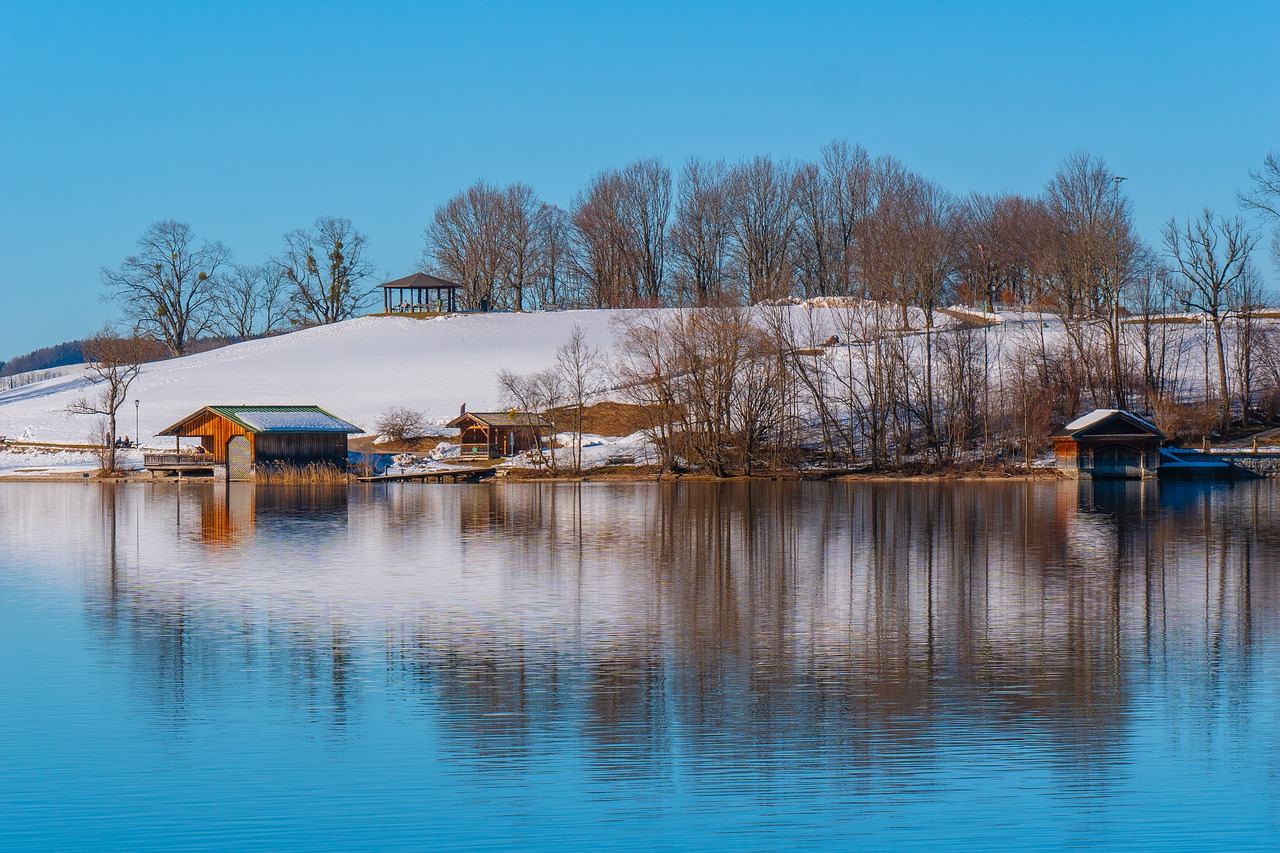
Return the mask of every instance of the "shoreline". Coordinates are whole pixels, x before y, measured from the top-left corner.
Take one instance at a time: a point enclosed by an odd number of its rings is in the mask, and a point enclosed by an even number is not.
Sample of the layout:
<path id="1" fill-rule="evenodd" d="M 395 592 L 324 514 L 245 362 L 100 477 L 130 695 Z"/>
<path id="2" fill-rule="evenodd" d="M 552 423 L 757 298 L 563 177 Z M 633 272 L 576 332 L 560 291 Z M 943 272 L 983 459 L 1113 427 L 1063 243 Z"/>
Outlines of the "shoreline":
<path id="1" fill-rule="evenodd" d="M 685 483 L 804 482 L 919 482 L 923 483 L 1009 481 L 1056 481 L 1064 479 L 1052 468 L 1041 467 L 1029 469 L 977 469 L 955 468 L 943 470 L 856 471 L 812 473 L 800 472 L 776 472 L 718 477 L 696 472 L 658 475 L 656 471 L 628 471 L 615 469 L 583 472 L 575 475 L 549 476 L 535 469 L 512 469 L 507 473 L 484 482 L 494 484 L 517 483 L 630 483 L 644 484 Z M 219 482 L 210 477 L 154 478 L 137 471 L 103 478 L 91 472 L 0 474 L 0 483 L 128 483 L 158 485 L 209 484 Z M 328 488 L 371 484 L 352 481 L 344 484 L 254 484 L 262 486 L 285 485 L 289 487 Z"/>

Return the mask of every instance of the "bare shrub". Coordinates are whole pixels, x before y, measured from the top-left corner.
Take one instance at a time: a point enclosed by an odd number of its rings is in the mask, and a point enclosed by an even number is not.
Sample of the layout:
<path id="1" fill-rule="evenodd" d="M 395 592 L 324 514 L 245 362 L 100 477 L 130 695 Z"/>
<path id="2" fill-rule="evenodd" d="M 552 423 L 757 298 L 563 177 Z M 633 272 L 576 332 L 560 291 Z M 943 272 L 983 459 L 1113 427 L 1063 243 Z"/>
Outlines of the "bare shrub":
<path id="1" fill-rule="evenodd" d="M 1212 433 L 1219 423 L 1220 411 L 1216 401 L 1209 400 L 1191 404 L 1179 403 L 1168 396 L 1159 396 L 1152 400 L 1153 419 L 1155 424 L 1171 441 L 1178 442 L 1203 439 Z"/>
<path id="2" fill-rule="evenodd" d="M 424 433 L 426 426 L 426 419 L 423 412 L 399 406 L 386 409 L 380 416 L 375 425 L 377 432 L 392 441 L 401 442 L 421 437 Z"/>

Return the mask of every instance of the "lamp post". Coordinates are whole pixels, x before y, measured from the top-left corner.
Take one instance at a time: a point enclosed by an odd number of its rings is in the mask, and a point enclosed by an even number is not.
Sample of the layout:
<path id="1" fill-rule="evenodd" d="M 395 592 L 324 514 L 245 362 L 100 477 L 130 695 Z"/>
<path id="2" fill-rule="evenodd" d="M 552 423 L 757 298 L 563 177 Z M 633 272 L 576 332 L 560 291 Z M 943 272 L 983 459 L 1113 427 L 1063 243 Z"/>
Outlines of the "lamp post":
<path id="1" fill-rule="evenodd" d="M 135 399 L 135 434 L 134 441 L 136 447 L 140 442 L 140 400 Z"/>

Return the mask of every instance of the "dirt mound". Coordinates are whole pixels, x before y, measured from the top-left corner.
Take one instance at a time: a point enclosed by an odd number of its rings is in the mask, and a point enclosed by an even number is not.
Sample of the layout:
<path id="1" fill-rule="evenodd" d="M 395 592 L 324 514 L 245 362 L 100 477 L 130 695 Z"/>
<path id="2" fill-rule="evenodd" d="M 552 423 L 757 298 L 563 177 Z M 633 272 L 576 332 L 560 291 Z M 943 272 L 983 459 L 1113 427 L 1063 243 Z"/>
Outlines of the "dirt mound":
<path id="1" fill-rule="evenodd" d="M 583 432 L 607 437 L 620 437 L 630 435 L 639 430 L 650 426 L 652 422 L 646 414 L 646 408 L 638 405 L 614 402 L 603 402 L 583 408 Z M 550 412 L 560 426 L 561 431 L 573 430 L 574 418 L 572 407 L 561 407 Z"/>
<path id="2" fill-rule="evenodd" d="M 382 443 L 376 443 L 376 436 L 363 436 L 350 439 L 348 447 L 352 451 L 371 453 L 399 453 L 403 452 L 420 453 L 427 453 L 441 443 L 450 440 L 439 436 L 432 436 L 402 441 L 390 441 Z"/>

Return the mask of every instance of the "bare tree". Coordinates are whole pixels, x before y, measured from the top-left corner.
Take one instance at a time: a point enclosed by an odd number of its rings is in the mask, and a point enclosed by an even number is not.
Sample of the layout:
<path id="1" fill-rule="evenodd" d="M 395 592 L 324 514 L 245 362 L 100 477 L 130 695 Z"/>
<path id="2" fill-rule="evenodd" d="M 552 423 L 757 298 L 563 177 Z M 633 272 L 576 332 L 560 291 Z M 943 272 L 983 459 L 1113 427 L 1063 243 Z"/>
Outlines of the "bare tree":
<path id="1" fill-rule="evenodd" d="M 515 182 L 504 190 L 499 222 L 500 234 L 499 240 L 502 276 L 505 292 L 499 300 L 499 304 L 520 311 L 524 311 L 527 291 L 533 289 L 540 268 L 539 214 L 544 206 L 530 185 Z"/>
<path id="2" fill-rule="evenodd" d="M 829 262 L 834 265 L 833 292 L 843 295 L 866 295 L 860 263 L 860 244 L 868 221 L 875 206 L 874 164 L 866 150 L 859 146 L 839 140 L 824 146 L 821 153 L 822 168 L 826 181 L 827 205 L 832 255 Z"/>
<path id="3" fill-rule="evenodd" d="M 645 432 L 657 455 L 661 473 L 673 470 L 678 465 L 674 437 L 676 423 L 682 413 L 675 399 L 673 378 L 677 371 L 678 356 L 670 323 L 663 313 L 656 310 L 620 314 L 615 320 L 615 343 L 616 371 L 622 394 L 643 413 L 646 421 Z"/>
<path id="4" fill-rule="evenodd" d="M 1156 400 L 1168 394 L 1176 386 L 1180 371 L 1183 336 L 1177 327 L 1162 321 L 1173 305 L 1172 273 L 1167 267 L 1153 265 L 1139 279 L 1132 292 L 1131 303 L 1136 310 L 1137 315 L 1132 326 L 1136 331 L 1137 347 L 1140 354 L 1144 408 L 1150 410 Z"/>
<path id="5" fill-rule="evenodd" d="M 626 188 L 618 172 L 605 172 L 595 176 L 584 190 L 575 197 L 570 216 L 573 227 L 575 272 L 582 285 L 584 300 L 594 308 L 617 307 L 637 304 L 638 282 L 628 243 L 627 229 L 621 209 Z"/>
<path id="6" fill-rule="evenodd" d="M 742 291 L 749 304 L 790 294 L 792 282 L 790 248 L 794 235 L 796 216 L 794 201 L 794 171 L 769 157 L 757 157 L 733 166 L 729 176 L 730 199 L 734 229 L 732 252 Z"/>
<path id="7" fill-rule="evenodd" d="M 584 329 L 576 323 L 568 341 L 557 350 L 556 366 L 559 373 L 566 403 L 570 408 L 570 416 L 574 438 L 571 450 L 571 462 L 574 473 L 580 471 L 582 463 L 582 438 L 584 414 L 587 399 L 594 392 L 601 381 L 604 369 L 604 360 L 599 348 L 587 342 Z"/>
<path id="8" fill-rule="evenodd" d="M 572 266 L 572 251 L 571 224 L 565 211 L 557 206 L 545 203 L 539 211 L 536 221 L 537 258 L 536 283 L 539 304 L 545 306 L 558 306 L 573 296 L 570 274 Z"/>
<path id="9" fill-rule="evenodd" d="M 285 252 L 276 262 L 291 286 L 289 294 L 293 317 L 299 324 L 328 324 L 351 318 L 368 303 L 371 293 L 364 282 L 374 273 L 374 265 L 366 256 L 366 237 L 356 230 L 349 219 L 328 216 L 318 218 L 310 229 L 299 229 L 285 235 Z"/>
<path id="10" fill-rule="evenodd" d="M 553 433 L 545 448 L 538 435 L 538 428 L 533 426 L 535 438 L 533 448 L 536 458 L 554 476 L 558 471 L 558 462 L 555 452 L 558 408 L 565 401 L 565 385 L 560 373 L 554 366 L 529 374 L 517 374 L 504 368 L 498 375 L 499 386 L 503 401 L 513 409 L 543 416 L 553 424 Z"/>
<path id="11" fill-rule="evenodd" d="M 634 162 L 621 171 L 607 171 L 596 175 L 574 201 L 571 219 L 574 226 L 577 271 L 585 287 L 588 301 L 597 307 L 657 305 L 663 297 L 666 259 L 666 224 L 671 208 L 671 177 L 669 169 L 656 158 Z"/>
<path id="12" fill-rule="evenodd" d="M 1230 308 L 1234 321 L 1232 349 L 1242 423 L 1247 423 L 1255 403 L 1261 351 L 1264 347 L 1262 326 L 1257 315 L 1264 309 L 1262 280 L 1256 268 L 1251 264 L 1233 293 Z"/>
<path id="13" fill-rule="evenodd" d="M 198 246 L 189 225 L 171 220 L 154 222 L 138 240 L 138 252 L 126 258 L 116 270 L 103 269 L 101 276 L 109 291 L 108 297 L 118 303 L 137 331 L 163 344 L 172 356 L 186 355 L 189 344 L 209 328 L 213 320 L 214 299 L 219 285 L 220 268 L 229 261 L 230 253 L 221 243 L 202 242 Z"/>
<path id="14" fill-rule="evenodd" d="M 99 456 L 102 474 L 111 474 L 118 469 L 117 448 L 117 418 L 119 410 L 127 402 L 129 388 L 139 374 L 142 363 L 151 355 L 146 342 L 135 337 L 123 338 L 105 329 L 83 342 L 87 378 L 94 392 L 81 395 L 68 406 L 67 411 L 72 414 L 99 416 L 100 421 L 94 428 L 94 441 L 100 445 Z"/>
<path id="15" fill-rule="evenodd" d="M 288 304 L 287 293 L 288 281 L 276 264 L 247 265 L 235 265 L 229 274 L 225 275 L 214 299 L 213 309 L 216 331 L 232 340 L 245 340 L 277 331 L 285 325 Z"/>
<path id="16" fill-rule="evenodd" d="M 1272 223 L 1274 229 L 1272 233 L 1271 252 L 1273 263 L 1280 268 L 1280 152 L 1273 151 L 1267 154 L 1261 167 L 1250 171 L 1249 175 L 1254 182 L 1254 186 L 1250 191 L 1240 193 L 1238 197 L 1242 207 L 1259 212 Z"/>
<path id="17" fill-rule="evenodd" d="M 801 294 L 810 297 L 831 295 L 839 290 L 838 276 L 842 259 L 835 219 L 833 215 L 834 193 L 821 167 L 814 163 L 806 163 L 799 166 L 796 172 L 794 186 L 796 215 L 795 238 L 793 246 L 796 277 Z"/>
<path id="18" fill-rule="evenodd" d="M 1038 258 L 1047 219 L 1043 205 L 1039 200 L 1013 195 L 991 196 L 972 194 L 963 203 L 963 230 L 958 243 L 957 267 L 960 297 L 969 304 L 992 310 L 1001 302 L 1026 304 L 1040 300 Z"/>
<path id="19" fill-rule="evenodd" d="M 483 181 L 479 181 L 436 208 L 431 225 L 426 230 L 426 246 L 422 262 L 424 270 L 441 272 L 448 278 L 463 285 L 462 307 L 473 309 L 495 302 L 496 292 L 502 280 L 504 268 L 502 225 L 506 201 L 504 192 Z"/>
<path id="20" fill-rule="evenodd" d="M 672 179 L 670 169 L 657 158 L 638 160 L 626 167 L 621 174 L 623 190 L 622 199 L 623 220 L 627 233 L 626 244 L 632 255 L 631 263 L 636 270 L 639 289 L 638 298 L 652 305 L 659 304 L 664 294 L 667 231 L 666 224 L 671 212 Z"/>
<path id="21" fill-rule="evenodd" d="M 1250 254 L 1257 242 L 1257 236 L 1249 230 L 1241 218 L 1217 217 L 1206 207 L 1198 219 L 1189 219 L 1180 227 L 1176 219 L 1170 219 L 1163 229 L 1165 251 L 1185 281 L 1183 300 L 1186 307 L 1203 313 L 1212 328 L 1218 370 L 1220 421 L 1225 427 L 1230 415 L 1230 396 L 1223 325 L 1238 288 L 1250 270 Z"/>
<path id="22" fill-rule="evenodd" d="M 1102 159 L 1081 151 L 1068 156 L 1046 188 L 1046 205 L 1054 225 L 1054 270 L 1049 282 L 1055 304 L 1082 365 L 1092 369 L 1094 362 L 1085 321 L 1098 318 L 1105 334 L 1106 377 L 1089 383 L 1092 389 L 1106 388 L 1105 397 L 1118 409 L 1127 405 L 1119 318 L 1126 291 L 1142 275 L 1151 253 L 1133 231 L 1130 201 L 1117 189 L 1123 178 L 1114 174 Z"/>
<path id="23" fill-rule="evenodd" d="M 671 226 L 669 238 L 676 290 L 684 302 L 704 305 L 720 300 L 728 274 L 728 242 L 732 227 L 732 216 L 729 206 L 726 169 L 722 160 L 706 163 L 690 158 L 681 172 L 674 220 Z"/>

